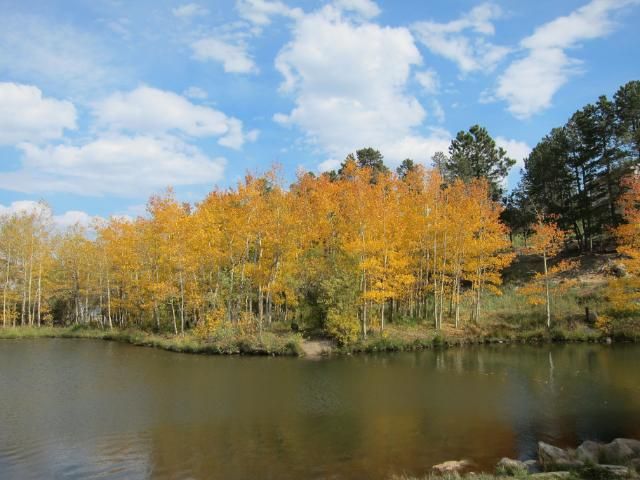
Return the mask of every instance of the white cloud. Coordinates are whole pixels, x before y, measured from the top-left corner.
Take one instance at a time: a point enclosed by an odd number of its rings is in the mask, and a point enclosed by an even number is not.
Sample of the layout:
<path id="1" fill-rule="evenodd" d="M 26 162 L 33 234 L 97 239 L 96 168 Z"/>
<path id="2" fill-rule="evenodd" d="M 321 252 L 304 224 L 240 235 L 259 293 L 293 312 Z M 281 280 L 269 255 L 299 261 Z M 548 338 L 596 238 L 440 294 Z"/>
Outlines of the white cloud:
<path id="1" fill-rule="evenodd" d="M 213 37 L 205 37 L 196 41 L 191 44 L 195 59 L 202 61 L 212 61 L 221 63 L 225 72 L 230 73 L 257 73 L 258 69 L 254 61 L 251 57 L 248 52 L 247 46 L 242 42 L 232 43 L 224 39 Z"/>
<path id="2" fill-rule="evenodd" d="M 438 92 L 440 83 L 439 81 L 439 77 L 436 71 L 431 69 L 415 73 L 415 78 L 422 88 L 425 93 L 430 94 L 434 94 Z"/>
<path id="3" fill-rule="evenodd" d="M 291 8 L 281 1 L 261 0 L 237 0 L 236 7 L 239 13 L 240 17 L 258 26 L 265 26 L 271 23 L 272 17 L 277 16 L 282 16 L 292 18 L 300 18 L 303 14 L 302 10 L 298 8 Z"/>
<path id="4" fill-rule="evenodd" d="M 183 93 L 183 95 L 189 98 L 202 100 L 208 98 L 208 94 L 204 89 L 194 86 L 189 86 Z"/>
<path id="5" fill-rule="evenodd" d="M 327 159 L 319 164 L 317 168 L 319 172 L 326 172 L 332 170 L 336 170 L 340 167 L 341 163 L 341 161 L 337 159 Z"/>
<path id="6" fill-rule="evenodd" d="M 243 132 L 243 126 L 241 121 L 212 108 L 194 104 L 178 94 L 149 87 L 141 86 L 130 92 L 117 92 L 94 104 L 93 111 L 98 126 L 114 131 L 125 131 L 138 133 L 157 134 L 178 131 L 192 137 L 220 137 L 218 144 L 235 149 L 241 148 L 247 138 Z"/>
<path id="7" fill-rule="evenodd" d="M 533 50 L 525 57 L 512 63 L 498 79 L 498 85 L 495 96 L 507 102 L 509 112 L 519 119 L 527 118 L 551 106 L 553 96 L 568 80 L 571 75 L 577 72 L 580 62 L 568 57 L 562 49 L 542 49 Z"/>
<path id="8" fill-rule="evenodd" d="M 355 149 L 367 146 L 378 147 L 391 163 L 397 163 L 407 156 L 417 159 L 428 158 L 433 145 L 441 146 L 441 136 L 431 134 L 424 136 L 417 132 L 426 116 L 426 112 L 416 98 L 407 93 L 406 88 L 412 67 L 423 62 L 409 31 L 404 28 L 383 27 L 372 23 L 353 22 L 343 17 L 338 9 L 329 5 L 298 20 L 294 28 L 292 41 L 281 50 L 276 59 L 276 67 L 285 77 L 280 89 L 294 97 L 295 106 L 289 114 L 280 113 L 273 116 L 279 124 L 297 126 L 305 132 L 309 141 L 334 158 L 342 158 Z"/>
<path id="9" fill-rule="evenodd" d="M 50 22 L 42 18 L 32 16 L 14 15 L 4 11 L 0 19 L 0 76 L 17 79 L 23 82 L 36 82 L 40 86 L 46 85 L 48 91 L 63 92 L 71 92 L 74 98 L 87 97 L 120 83 L 127 76 L 127 72 L 116 66 L 112 55 L 97 38 L 68 24 Z"/>
<path id="10" fill-rule="evenodd" d="M 101 219 L 101 217 L 95 217 L 90 215 L 83 211 L 71 210 L 59 215 L 54 215 L 53 218 L 54 223 L 59 227 L 63 229 L 78 225 L 89 229 L 95 221 Z"/>
<path id="11" fill-rule="evenodd" d="M 106 22 L 107 27 L 124 40 L 127 41 L 131 38 L 130 25 L 131 23 L 129 19 L 125 17 L 112 20 Z"/>
<path id="12" fill-rule="evenodd" d="M 15 201 L 7 206 L 0 204 L 0 215 L 5 216 L 26 214 L 27 215 L 35 214 L 50 215 L 51 211 L 46 203 L 27 200 L 21 200 L 19 201 Z"/>
<path id="13" fill-rule="evenodd" d="M 532 150 L 530 146 L 525 142 L 498 136 L 496 139 L 496 144 L 507 152 L 508 157 L 516 160 L 515 169 L 524 167 L 524 159 L 528 157 Z"/>
<path id="14" fill-rule="evenodd" d="M 172 14 L 179 18 L 188 19 L 197 16 L 203 16 L 209 13 L 207 9 L 196 3 L 188 3 L 172 9 Z"/>
<path id="15" fill-rule="evenodd" d="M 54 226 L 63 229 L 78 225 L 87 228 L 93 224 L 94 220 L 101 218 L 92 216 L 83 211 L 73 210 L 68 211 L 60 215 L 55 215 L 50 207 L 46 203 L 29 200 L 13 201 L 9 206 L 0 205 L 0 216 L 23 215 L 38 215 L 52 222 Z"/>
<path id="16" fill-rule="evenodd" d="M 639 3 L 638 0 L 594 0 L 566 16 L 559 17 L 537 28 L 532 35 L 523 39 L 520 44 L 527 52 L 525 56 L 512 62 L 498 80 L 495 97 L 507 102 L 509 111 L 517 118 L 527 118 L 551 106 L 553 97 L 562 86 L 567 83 L 570 77 L 580 71 L 581 62 L 567 55 L 565 50 L 576 47 L 583 41 L 602 37 L 614 30 L 615 24 L 611 17 L 614 12 L 626 6 Z"/>
<path id="17" fill-rule="evenodd" d="M 516 160 L 516 163 L 510 170 L 507 177 L 503 181 L 503 186 L 510 190 L 516 186 L 521 178 L 521 171 L 524 167 L 524 159 L 528 157 L 532 150 L 530 146 L 525 142 L 498 136 L 496 139 L 496 144 L 507 152 L 508 157 Z"/>
<path id="18" fill-rule="evenodd" d="M 367 19 L 378 16 L 381 12 L 379 7 L 373 0 L 335 0 L 334 5 L 341 10 L 353 12 Z"/>
<path id="19" fill-rule="evenodd" d="M 21 142 L 39 142 L 62 137 L 65 129 L 76 129 L 76 111 L 72 102 L 43 97 L 41 90 L 34 86 L 24 85 L 13 83 L 0 83 L 0 145 L 12 145 Z"/>
<path id="20" fill-rule="evenodd" d="M 599 38 L 611 32 L 616 25 L 610 16 L 615 10 L 634 4 L 639 4 L 638 0 L 592 0 L 591 2 L 565 16 L 557 18 L 537 28 L 532 35 L 524 39 L 521 43 L 523 47 L 530 49 L 559 48 L 570 48 L 578 42 L 585 40 Z"/>
<path id="21" fill-rule="evenodd" d="M 17 171 L 0 173 L 0 188 L 28 193 L 61 192 L 97 196 L 108 194 L 132 197 L 143 197 L 166 186 L 197 185 L 213 183 L 222 177 L 225 161 L 221 158 L 210 158 L 197 148 L 171 136 L 155 137 L 142 135 L 133 137 L 116 135 L 102 137 L 80 146 L 61 145 L 41 147 L 31 144 L 21 144 L 22 156 L 22 168 Z"/>
<path id="22" fill-rule="evenodd" d="M 493 44 L 487 41 L 484 37 L 495 35 L 495 28 L 492 21 L 502 17 L 502 12 L 499 6 L 492 3 L 484 3 L 475 7 L 470 11 L 456 20 L 445 23 L 439 23 L 431 21 L 416 22 L 412 27 L 419 41 L 434 53 L 442 56 L 456 63 L 463 73 L 479 70 L 490 71 L 510 52 L 509 48 Z"/>
<path id="23" fill-rule="evenodd" d="M 433 99 L 431 103 L 432 111 L 433 111 L 433 115 L 438 123 L 442 123 L 445 121 L 446 115 L 445 117 L 445 112 L 442 106 L 438 100 L 437 99 Z"/>
<path id="24" fill-rule="evenodd" d="M 443 129 L 437 128 L 431 128 L 427 136 L 414 135 L 410 135 L 381 145 L 381 150 L 385 155 L 385 159 L 388 159 L 392 165 L 398 164 L 404 159 L 409 158 L 419 163 L 430 166 L 432 157 L 438 151 L 447 152 L 451 141 L 451 136 L 449 132 Z"/>
<path id="25" fill-rule="evenodd" d="M 284 17 L 292 19 L 301 18 L 304 14 L 300 8 L 291 8 L 283 2 L 276 0 L 236 0 L 236 9 L 242 21 L 228 24 L 218 30 L 217 34 L 201 37 L 190 44 L 195 59 L 201 61 L 213 61 L 221 64 L 226 73 L 236 73 L 255 74 L 259 73 L 259 69 L 249 51 L 248 39 L 259 36 L 263 28 L 271 23 L 274 17 Z M 345 0 L 345 3 L 361 4 L 362 8 L 370 7 L 371 0 Z"/>
<path id="26" fill-rule="evenodd" d="M 141 217 L 147 215 L 148 211 L 147 210 L 147 204 L 135 204 L 127 207 L 126 209 L 126 213 L 121 214 L 121 216 L 125 216 L 129 218 Z"/>

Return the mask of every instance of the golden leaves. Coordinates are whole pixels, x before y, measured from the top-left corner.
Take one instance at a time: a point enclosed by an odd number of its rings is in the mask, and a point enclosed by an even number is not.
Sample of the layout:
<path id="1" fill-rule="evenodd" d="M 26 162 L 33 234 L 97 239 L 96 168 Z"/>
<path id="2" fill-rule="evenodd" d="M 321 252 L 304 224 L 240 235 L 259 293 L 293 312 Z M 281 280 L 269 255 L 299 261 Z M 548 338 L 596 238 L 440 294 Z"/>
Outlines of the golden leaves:
<path id="1" fill-rule="evenodd" d="M 628 178 L 624 183 L 627 190 L 620 200 L 620 205 L 623 211 L 626 224 L 621 225 L 614 231 L 619 243 L 618 251 L 624 256 L 622 261 L 626 270 L 626 277 L 615 279 L 609 282 L 608 295 L 615 311 L 624 314 L 636 314 L 640 312 L 640 175 L 636 174 Z"/>

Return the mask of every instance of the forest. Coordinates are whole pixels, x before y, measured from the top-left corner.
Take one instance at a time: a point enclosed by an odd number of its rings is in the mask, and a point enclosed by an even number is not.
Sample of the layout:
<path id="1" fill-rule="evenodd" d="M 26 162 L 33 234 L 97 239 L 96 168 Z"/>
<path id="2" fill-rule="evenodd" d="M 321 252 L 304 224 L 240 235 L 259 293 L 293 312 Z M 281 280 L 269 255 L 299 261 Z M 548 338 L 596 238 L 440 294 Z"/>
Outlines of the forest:
<path id="1" fill-rule="evenodd" d="M 599 313 L 598 326 L 605 329 L 617 318 L 639 318 L 640 294 L 640 80 L 622 85 L 611 100 L 603 96 L 576 112 L 565 125 L 555 128 L 537 144 L 525 162 L 521 183 L 511 192 L 506 192 L 505 178 L 515 163 L 481 125 L 459 132 L 446 152 L 436 153 L 429 168 L 407 158 L 394 172 L 385 166 L 382 153 L 369 146 L 347 156 L 339 170 L 322 173 L 299 172 L 294 183 L 286 185 L 277 166 L 263 174 L 249 174 L 233 189 L 215 189 L 196 205 L 178 202 L 171 189 L 148 200 L 147 215 L 132 220 L 115 217 L 96 223 L 90 231 L 78 225 L 62 231 L 54 226 L 47 205 L 34 211 L 0 217 L 0 266 L 2 270 L 2 328 L 80 325 L 103 329 L 133 329 L 167 335 L 192 335 L 205 342 L 223 336 L 260 335 L 270 331 L 312 330 L 346 345 L 383 333 L 391 325 L 411 325 L 430 330 L 473 328 L 491 318 L 491 304 L 503 294 L 504 270 L 524 256 L 535 257 L 540 267 L 514 290 L 518 301 L 539 312 L 543 327 L 550 328 L 559 315 L 554 313 L 554 296 L 575 287 L 570 274 L 581 254 L 616 252 L 622 274 L 608 278 L 601 292 L 608 309 Z"/>

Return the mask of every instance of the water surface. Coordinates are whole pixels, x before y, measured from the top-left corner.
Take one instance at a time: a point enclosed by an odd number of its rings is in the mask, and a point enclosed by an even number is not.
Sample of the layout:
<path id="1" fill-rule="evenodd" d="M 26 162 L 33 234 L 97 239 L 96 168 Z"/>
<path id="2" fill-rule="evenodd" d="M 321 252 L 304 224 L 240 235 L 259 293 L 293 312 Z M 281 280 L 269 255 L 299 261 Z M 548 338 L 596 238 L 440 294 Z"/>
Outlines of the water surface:
<path id="1" fill-rule="evenodd" d="M 384 479 L 395 473 L 423 474 L 434 464 L 448 459 L 473 458 L 478 469 L 489 470 L 501 456 L 528 458 L 534 455 L 537 439 L 572 447 L 584 439 L 609 440 L 617 436 L 640 437 L 640 345 L 580 345 L 475 347 L 413 353 L 347 357 L 318 361 L 289 358 L 193 356 L 103 341 L 62 339 L 0 340 L 0 479 L 68 478 L 175 479 Z"/>

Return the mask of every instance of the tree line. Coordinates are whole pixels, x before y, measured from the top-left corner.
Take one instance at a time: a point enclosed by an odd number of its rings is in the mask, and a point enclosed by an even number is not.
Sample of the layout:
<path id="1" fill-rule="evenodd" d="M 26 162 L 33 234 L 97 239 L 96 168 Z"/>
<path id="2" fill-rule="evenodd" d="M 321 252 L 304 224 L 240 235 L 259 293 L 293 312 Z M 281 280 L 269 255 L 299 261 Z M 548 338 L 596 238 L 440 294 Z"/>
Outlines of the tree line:
<path id="1" fill-rule="evenodd" d="M 214 328 L 220 323 L 256 325 L 258 329 L 268 328 L 273 321 L 313 322 L 341 340 L 350 341 L 402 315 L 433 320 L 438 327 L 450 315 L 456 323 L 481 319 L 483 295 L 501 284 L 500 271 L 511 259 L 506 228 L 500 221 L 501 205 L 490 198 L 489 183 L 483 180 L 445 184 L 440 174 L 415 165 L 401 175 L 360 165 L 352 158 L 347 158 L 338 176 L 303 174 L 286 190 L 273 170 L 263 176 L 248 176 L 234 189 L 213 191 L 194 208 L 177 201 L 171 192 L 150 199 L 147 216 L 132 221 L 114 218 L 96 227 L 96 239 L 90 239 L 77 227 L 55 236 L 42 213 L 15 215 L 3 218 L 0 235 L 5 271 L 3 325 L 39 325 L 43 322 L 97 323 L 105 327 L 132 327 L 183 332 L 189 327 Z M 470 303 L 469 318 L 461 318 L 462 301 Z"/>
<path id="2" fill-rule="evenodd" d="M 505 201 L 506 205 L 505 220 L 512 230 L 526 236 L 530 231 L 538 213 L 556 216 L 560 227 L 571 234 L 571 239 L 581 251 L 593 251 L 594 245 L 604 248 L 612 237 L 611 232 L 623 222 L 619 199 L 625 193 L 624 180 L 640 166 L 640 81 L 631 81 L 619 88 L 612 99 L 602 96 L 593 104 L 589 104 L 574 113 L 564 126 L 555 128 L 538 143 L 526 160 L 521 182 Z"/>
<path id="3" fill-rule="evenodd" d="M 395 172 L 385 166 L 381 152 L 367 147 L 346 158 L 338 170 L 317 175 L 301 172 L 294 183 L 286 187 L 276 168 L 262 175 L 247 175 L 235 188 L 214 190 L 201 202 L 193 206 L 179 202 L 171 191 L 148 200 L 148 215 L 132 220 L 114 217 L 96 224 L 93 236 L 78 225 L 61 232 L 53 227 L 49 208 L 0 217 L 0 257 L 3 270 L 2 326 L 57 324 L 92 324 L 107 328 L 137 328 L 177 334 L 193 329 L 206 338 L 225 328 L 261 332 L 276 322 L 319 328 L 346 344 L 373 331 L 384 331 L 386 323 L 408 318 L 429 322 L 438 329 L 447 321 L 456 326 L 481 320 L 487 295 L 500 293 L 503 270 L 515 256 L 509 237 L 511 231 L 527 236 L 544 261 L 544 272 L 526 293 L 546 305 L 550 323 L 548 258 L 572 241 L 588 250 L 596 237 L 614 230 L 621 244 L 635 245 L 624 228 L 634 219 L 628 193 L 638 186 L 628 179 L 640 158 L 640 82 L 631 82 L 619 89 L 612 102 L 603 97 L 574 114 L 568 123 L 545 137 L 526 160 L 522 183 L 506 197 L 504 179 L 514 162 L 480 125 L 458 133 L 447 153 L 436 153 L 430 170 L 406 158 Z"/>

